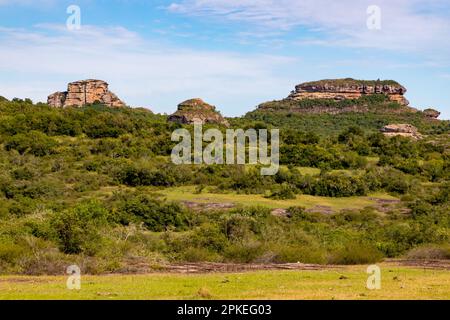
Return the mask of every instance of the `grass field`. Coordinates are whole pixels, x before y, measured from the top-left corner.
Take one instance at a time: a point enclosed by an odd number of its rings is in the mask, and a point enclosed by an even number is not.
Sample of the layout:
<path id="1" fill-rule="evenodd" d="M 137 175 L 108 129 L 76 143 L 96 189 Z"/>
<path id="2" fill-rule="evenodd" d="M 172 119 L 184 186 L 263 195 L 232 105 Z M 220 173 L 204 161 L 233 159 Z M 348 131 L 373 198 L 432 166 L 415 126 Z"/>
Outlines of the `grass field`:
<path id="1" fill-rule="evenodd" d="M 316 300 L 321 299 L 450 299 L 450 271 L 418 269 L 381 264 L 382 276 L 382 288 L 378 290 L 370 290 L 366 288 L 367 277 L 366 266 L 343 267 L 336 269 L 312 271 L 267 271 L 243 273 L 195 275 L 171 274 L 84 276 L 82 276 L 80 291 L 71 291 L 66 288 L 66 277 L 42 277 L 4 276 L 0 277 L 0 300 L 11 299 L 34 299 L 38 300 L 59 299 L 67 300 L 76 299 L 95 299 L 99 300 L 118 299 L 146 300 L 187 299 L 298 299 Z"/>
<path id="2" fill-rule="evenodd" d="M 384 193 L 372 194 L 366 197 L 359 197 L 337 198 L 313 196 L 307 195 L 298 195 L 296 199 L 288 200 L 280 200 L 268 199 L 261 195 L 251 195 L 231 193 L 221 194 L 210 193 L 205 191 L 200 194 L 195 194 L 195 187 L 184 187 L 168 188 L 157 192 L 164 195 L 168 200 L 179 201 L 186 201 L 202 203 L 232 203 L 242 205 L 246 205 L 261 206 L 271 208 L 282 208 L 284 209 L 295 206 L 301 206 L 309 209 L 318 206 L 326 206 L 335 211 L 339 211 L 345 209 L 362 209 L 369 206 L 374 206 L 377 204 L 374 198 L 388 200 L 396 200 L 396 198 Z"/>

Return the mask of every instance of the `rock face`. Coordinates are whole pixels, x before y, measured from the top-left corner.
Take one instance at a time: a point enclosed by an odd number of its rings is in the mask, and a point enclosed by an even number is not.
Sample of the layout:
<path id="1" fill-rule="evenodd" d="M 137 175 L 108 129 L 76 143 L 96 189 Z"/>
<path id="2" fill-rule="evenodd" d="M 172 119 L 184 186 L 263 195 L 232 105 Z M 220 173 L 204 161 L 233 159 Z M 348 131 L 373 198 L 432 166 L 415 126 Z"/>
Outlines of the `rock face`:
<path id="1" fill-rule="evenodd" d="M 57 92 L 52 94 L 48 97 L 47 104 L 49 105 L 56 108 L 63 108 L 65 105 L 66 98 L 67 96 L 67 92 Z"/>
<path id="2" fill-rule="evenodd" d="M 384 135 L 389 137 L 398 136 L 408 137 L 417 140 L 422 139 L 423 137 L 419 132 L 417 128 L 409 124 L 390 124 L 392 125 L 388 125 L 381 129 Z"/>
<path id="3" fill-rule="evenodd" d="M 182 124 L 204 124 L 211 123 L 224 125 L 229 127 L 229 124 L 226 119 L 223 118 L 220 113 L 216 110 L 215 106 L 210 105 L 201 99 L 197 98 L 195 99 L 191 99 L 183 102 L 178 105 L 178 110 L 172 115 L 168 119 L 168 121 L 174 122 Z"/>
<path id="4" fill-rule="evenodd" d="M 407 89 L 396 82 L 391 80 L 384 81 L 378 80 L 374 81 L 358 80 L 349 78 L 345 79 L 334 79 L 309 82 L 298 85 L 288 98 L 292 100 L 317 99 L 332 99 L 336 100 L 355 99 L 359 98 L 364 95 L 379 94 L 384 94 L 388 96 L 390 100 L 397 102 L 402 105 L 405 106 L 409 105 L 409 101 L 403 96 L 407 91 Z"/>
<path id="5" fill-rule="evenodd" d="M 432 109 L 427 109 L 423 111 L 424 115 L 429 118 L 435 119 L 439 118 L 439 117 L 441 113 L 439 111 Z"/>
<path id="6" fill-rule="evenodd" d="M 68 88 L 66 92 L 56 92 L 48 97 L 48 104 L 53 107 L 62 108 L 71 106 L 80 107 L 90 104 L 97 103 L 103 104 L 110 107 L 125 107 L 125 103 L 120 100 L 115 94 L 109 91 L 108 87 L 109 85 L 105 81 L 99 80 L 84 80 L 82 81 L 73 82 L 68 84 Z"/>

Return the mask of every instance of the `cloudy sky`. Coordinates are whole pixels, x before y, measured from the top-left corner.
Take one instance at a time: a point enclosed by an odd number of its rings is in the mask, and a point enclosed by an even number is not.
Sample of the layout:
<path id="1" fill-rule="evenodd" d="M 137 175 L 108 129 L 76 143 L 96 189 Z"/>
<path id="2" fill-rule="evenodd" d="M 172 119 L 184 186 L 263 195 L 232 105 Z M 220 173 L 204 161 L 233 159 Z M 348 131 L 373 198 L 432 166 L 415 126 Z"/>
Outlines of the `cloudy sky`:
<path id="1" fill-rule="evenodd" d="M 412 106 L 422 109 L 433 106 L 443 112 L 442 118 L 450 119 L 450 1 L 446 0 L 247 0 L 79 0 L 0 0 L 0 94 L 8 98 L 29 97 L 36 101 L 46 101 L 47 94 L 64 90 L 68 82 L 95 77 L 108 81 L 112 90 L 130 105 L 147 107 L 157 112 L 172 113 L 178 103 L 189 98 L 200 97 L 219 108 L 227 116 L 242 115 L 263 101 L 285 98 L 297 83 L 326 78 L 392 79 L 397 80 L 409 89 L 407 96 Z M 73 25 L 73 20 L 67 10 L 70 5 L 79 6 L 81 13 L 81 29 L 71 30 L 67 27 L 67 19 Z M 379 19 L 373 8 L 374 4 L 380 11 Z"/>

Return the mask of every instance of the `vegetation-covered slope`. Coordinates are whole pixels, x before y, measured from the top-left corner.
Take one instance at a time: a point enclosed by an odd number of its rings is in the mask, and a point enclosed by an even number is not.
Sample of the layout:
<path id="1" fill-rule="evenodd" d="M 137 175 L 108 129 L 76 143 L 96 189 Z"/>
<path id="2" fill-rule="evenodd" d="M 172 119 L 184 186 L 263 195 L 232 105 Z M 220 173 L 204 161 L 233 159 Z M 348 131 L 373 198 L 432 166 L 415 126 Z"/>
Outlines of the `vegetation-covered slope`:
<path id="1" fill-rule="evenodd" d="M 408 123 L 414 125 L 424 134 L 437 134 L 448 131 L 450 127 L 450 121 L 438 121 L 429 117 L 424 113 L 391 101 L 384 95 L 368 95 L 357 99 L 347 99 L 339 101 L 328 99 L 314 99 L 296 100 L 288 99 L 263 103 L 254 111 L 249 113 L 245 116 L 246 120 L 260 121 L 278 127 L 295 128 L 302 131 L 314 132 L 319 135 L 336 134 L 348 127 L 355 125 L 371 131 L 378 131 L 387 124 L 396 123 Z"/>
<path id="2" fill-rule="evenodd" d="M 16 99 L 12 102 L 0 100 L 0 273 L 62 273 L 67 265 L 78 263 L 86 273 L 131 270 L 136 263 L 144 263 L 156 267 L 166 263 L 185 261 L 264 262 L 367 263 L 390 257 L 401 257 L 417 247 L 433 245 L 433 250 L 412 251 L 424 256 L 448 257 L 450 233 L 449 203 L 450 157 L 448 149 L 448 122 L 418 122 L 417 126 L 430 135 L 425 140 L 416 142 L 400 137 L 389 139 L 376 132 L 381 116 L 375 120 L 360 114 L 348 114 L 341 123 L 328 115 L 314 115 L 308 118 L 272 113 L 261 113 L 238 119 L 231 119 L 234 127 L 255 128 L 280 126 L 282 170 L 274 177 L 262 177 L 254 166 L 175 166 L 170 161 L 172 131 L 182 125 L 167 122 L 167 118 L 141 109 L 112 109 L 101 106 L 59 109 Z M 200 212 L 182 196 L 166 199 L 175 189 L 189 186 L 193 188 L 192 194 L 217 194 L 258 196 L 272 202 L 287 201 L 293 204 L 283 216 L 272 216 L 273 205 L 254 207 L 254 202 L 244 203 L 240 201 L 227 208 L 218 206 Z M 356 200 L 372 198 L 376 205 L 365 208 L 343 207 L 329 212 L 323 208 L 304 205 L 304 196 Z M 303 167 L 317 169 L 305 171 Z"/>

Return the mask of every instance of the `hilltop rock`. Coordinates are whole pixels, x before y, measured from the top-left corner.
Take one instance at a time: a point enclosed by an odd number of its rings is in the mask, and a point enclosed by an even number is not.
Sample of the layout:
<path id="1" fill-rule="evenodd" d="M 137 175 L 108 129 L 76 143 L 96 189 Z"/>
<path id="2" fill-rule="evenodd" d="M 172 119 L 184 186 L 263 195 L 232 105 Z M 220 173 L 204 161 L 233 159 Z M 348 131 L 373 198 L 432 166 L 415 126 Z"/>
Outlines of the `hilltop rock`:
<path id="1" fill-rule="evenodd" d="M 292 91 L 287 99 L 294 100 L 317 99 L 332 99 L 336 100 L 357 99 L 364 95 L 379 94 L 385 94 L 391 101 L 395 101 L 404 106 L 409 106 L 409 101 L 403 96 L 408 90 L 397 82 L 390 80 L 383 81 L 379 80 L 374 81 L 358 80 L 348 78 L 346 79 L 330 79 L 304 83 L 297 85 L 295 91 Z"/>
<path id="2" fill-rule="evenodd" d="M 67 92 L 56 92 L 48 96 L 47 104 L 53 107 L 58 108 L 63 108 L 65 105 L 66 98 L 67 96 Z"/>
<path id="3" fill-rule="evenodd" d="M 64 92 L 57 92 L 50 95 L 47 102 L 51 107 L 62 108 L 71 106 L 80 107 L 90 104 L 96 103 L 103 104 L 110 107 L 125 107 L 125 103 L 120 100 L 117 96 L 108 89 L 109 85 L 105 81 L 99 80 L 94 80 L 86 80 L 74 82 L 68 84 L 68 90 Z"/>
<path id="4" fill-rule="evenodd" d="M 409 124 L 391 124 L 382 128 L 381 130 L 385 136 L 391 137 L 395 136 L 399 136 L 408 137 L 417 140 L 422 139 L 423 137 L 419 132 L 417 128 Z"/>
<path id="5" fill-rule="evenodd" d="M 423 112 L 426 117 L 434 119 L 440 118 L 439 117 L 441 113 L 438 111 L 430 108 L 423 111 Z"/>
<path id="6" fill-rule="evenodd" d="M 281 112 L 305 114 L 330 114 L 335 115 L 347 113 L 364 113 L 389 114 L 396 114 L 419 113 L 418 109 L 409 106 L 409 101 L 403 96 L 407 91 L 407 89 L 394 80 L 356 80 L 349 78 L 344 79 L 324 80 L 312 82 L 308 82 L 298 85 L 294 91 L 286 98 L 278 101 L 271 101 L 260 104 L 255 112 Z"/>
<path id="7" fill-rule="evenodd" d="M 191 99 L 183 102 L 178 105 L 178 110 L 168 118 L 168 121 L 174 122 L 182 124 L 203 124 L 212 123 L 224 125 L 229 127 L 229 124 L 216 109 L 216 107 L 209 104 L 203 101 L 202 99 L 197 98 L 195 99 Z"/>

